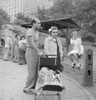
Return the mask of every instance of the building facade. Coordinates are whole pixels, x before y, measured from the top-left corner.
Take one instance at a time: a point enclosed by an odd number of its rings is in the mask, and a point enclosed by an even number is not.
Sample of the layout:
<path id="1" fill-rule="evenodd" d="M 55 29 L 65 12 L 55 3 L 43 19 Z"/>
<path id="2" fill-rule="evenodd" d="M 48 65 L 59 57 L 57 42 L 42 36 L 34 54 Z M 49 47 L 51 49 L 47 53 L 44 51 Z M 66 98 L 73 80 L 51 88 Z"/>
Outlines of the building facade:
<path id="1" fill-rule="evenodd" d="M 7 12 L 11 19 L 11 21 L 14 21 L 16 14 L 20 13 L 24 13 L 26 15 L 32 15 L 33 17 L 33 13 L 36 12 L 36 6 L 37 0 L 0 0 L 0 8 L 1 8 Z"/>
<path id="2" fill-rule="evenodd" d="M 0 0 L 0 9 L 2 9 L 6 11 L 7 8 L 6 3 L 7 0 Z"/>
<path id="3" fill-rule="evenodd" d="M 0 8 L 2 8 L 2 0 L 0 0 Z"/>
<path id="4" fill-rule="evenodd" d="M 0 7 L 7 12 L 13 22 L 14 18 L 15 20 L 15 15 L 18 13 L 23 12 L 24 0 L 0 0 Z"/>
<path id="5" fill-rule="evenodd" d="M 24 13 L 26 15 L 30 16 L 34 16 L 37 11 L 38 4 L 40 6 L 41 6 L 45 5 L 46 9 L 48 5 L 48 8 L 50 6 L 50 2 L 47 0 L 0 0 L 0 8 L 1 8 L 7 12 L 13 22 L 15 18 L 15 15 L 18 13 Z"/>
<path id="6" fill-rule="evenodd" d="M 8 6 L 7 4 L 8 8 L 7 11 L 10 16 L 11 20 L 14 20 L 16 15 L 17 14 L 21 12 L 23 12 L 23 0 L 7 0 L 8 4 L 7 2 Z"/>

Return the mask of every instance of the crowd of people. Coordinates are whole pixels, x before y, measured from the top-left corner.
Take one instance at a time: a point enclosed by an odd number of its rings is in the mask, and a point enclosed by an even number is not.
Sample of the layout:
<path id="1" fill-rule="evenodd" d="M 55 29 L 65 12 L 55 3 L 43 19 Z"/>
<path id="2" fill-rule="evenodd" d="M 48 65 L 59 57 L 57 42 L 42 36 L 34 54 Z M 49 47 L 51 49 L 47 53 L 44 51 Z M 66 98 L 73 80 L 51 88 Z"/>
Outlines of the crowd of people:
<path id="1" fill-rule="evenodd" d="M 26 33 L 26 37 L 24 36 L 17 35 L 16 34 L 14 43 L 13 44 L 11 36 L 7 37 L 5 43 L 5 44 L 4 60 L 7 61 L 8 61 L 8 56 L 9 58 L 10 52 L 14 51 L 13 52 L 13 62 L 17 62 L 19 65 L 26 64 L 27 64 L 28 77 L 27 78 L 25 86 L 23 90 L 25 93 L 32 94 L 33 92 L 32 87 L 33 89 L 36 85 L 36 84 L 38 73 L 38 71 L 39 57 L 43 55 L 56 55 L 57 58 L 56 63 L 58 67 L 59 71 L 62 71 L 62 60 L 64 57 L 63 48 L 60 40 L 58 36 L 59 32 L 58 28 L 55 26 L 51 26 L 51 27 L 48 31 L 50 35 L 48 36 L 50 37 L 45 38 L 44 44 L 44 48 L 43 52 L 40 50 L 39 45 L 39 29 L 41 28 L 41 24 L 39 20 L 36 18 L 37 19 L 33 19 L 31 23 L 32 27 L 33 28 L 28 29 Z M 72 32 L 72 37 L 70 39 L 70 45 L 72 46 L 72 50 L 68 53 L 68 56 L 69 58 L 72 63 L 72 67 L 73 69 L 78 68 L 80 71 L 80 67 L 82 66 L 79 61 L 79 60 L 84 52 L 84 47 L 83 47 L 81 38 L 76 30 Z"/>
<path id="2" fill-rule="evenodd" d="M 20 65 L 26 64 L 25 51 L 26 53 L 26 40 L 25 36 L 15 35 L 15 37 L 14 42 L 11 35 L 10 34 L 7 38 L 6 36 L 5 42 L 4 55 L 4 61 L 8 61 L 10 58 L 11 55 L 12 60 L 14 63 L 18 63 Z"/>

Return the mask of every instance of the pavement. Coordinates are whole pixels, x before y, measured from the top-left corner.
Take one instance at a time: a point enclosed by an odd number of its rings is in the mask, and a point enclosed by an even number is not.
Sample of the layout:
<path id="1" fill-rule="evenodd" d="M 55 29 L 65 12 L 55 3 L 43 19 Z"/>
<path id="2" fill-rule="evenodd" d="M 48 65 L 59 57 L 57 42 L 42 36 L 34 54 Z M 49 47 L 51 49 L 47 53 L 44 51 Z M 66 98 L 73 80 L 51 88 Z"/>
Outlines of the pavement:
<path id="1" fill-rule="evenodd" d="M 72 67 L 71 69 L 71 63 L 68 58 L 69 57 L 65 57 L 64 60 L 64 74 L 71 78 L 72 79 L 73 79 L 77 82 L 82 86 L 82 85 L 84 82 L 83 83 L 84 75 L 85 65 L 84 67 L 85 63 L 85 57 L 84 54 L 80 60 L 81 65 L 82 63 L 81 69 L 79 72 L 76 68 L 76 71 L 73 71 Z M 95 99 L 96 100 L 96 47 L 94 47 L 90 45 L 86 46 L 85 45 L 85 50 L 88 49 L 92 49 L 93 51 L 93 69 L 92 67 L 93 75 L 93 85 L 91 86 L 85 86 L 87 87 L 83 86 L 84 90 L 85 88 Z"/>
<path id="2" fill-rule="evenodd" d="M 10 61 L 6 61 L 0 60 L 0 100 L 34 100 L 34 95 L 31 95 L 23 93 L 23 88 L 25 85 L 26 78 L 27 74 L 27 66 L 25 65 L 19 65 Z M 90 94 L 90 93 L 85 90 L 82 86 L 77 83 L 74 79 L 70 78 L 63 73 L 63 79 L 62 77 L 63 83 L 66 89 L 65 90 L 61 92 L 61 100 L 95 100 Z M 54 99 L 54 100 L 57 98 L 53 96 L 51 96 L 53 97 L 50 96 L 46 97 L 46 100 L 50 100 Z M 39 96 L 41 97 L 37 100 L 44 100 L 44 97 Z"/>

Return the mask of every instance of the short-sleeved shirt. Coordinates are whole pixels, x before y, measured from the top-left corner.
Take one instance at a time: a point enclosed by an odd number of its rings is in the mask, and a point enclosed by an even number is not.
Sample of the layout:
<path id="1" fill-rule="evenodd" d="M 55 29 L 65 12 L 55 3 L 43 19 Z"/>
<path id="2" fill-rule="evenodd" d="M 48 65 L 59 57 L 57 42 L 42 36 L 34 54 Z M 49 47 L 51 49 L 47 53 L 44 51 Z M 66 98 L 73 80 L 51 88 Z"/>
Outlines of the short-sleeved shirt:
<path id="1" fill-rule="evenodd" d="M 19 48 L 24 50 L 25 52 L 26 48 L 26 39 L 22 40 L 20 40 L 19 43 Z"/>
<path id="2" fill-rule="evenodd" d="M 9 37 L 7 37 L 5 41 L 5 47 L 10 47 L 12 44 L 12 39 Z"/>
<path id="3" fill-rule="evenodd" d="M 32 36 L 34 40 L 34 42 L 37 46 L 38 48 L 39 44 L 39 33 L 34 31 L 33 29 L 29 29 L 27 30 L 26 39 L 26 43 L 27 47 L 31 47 L 28 39 L 29 36 Z"/>

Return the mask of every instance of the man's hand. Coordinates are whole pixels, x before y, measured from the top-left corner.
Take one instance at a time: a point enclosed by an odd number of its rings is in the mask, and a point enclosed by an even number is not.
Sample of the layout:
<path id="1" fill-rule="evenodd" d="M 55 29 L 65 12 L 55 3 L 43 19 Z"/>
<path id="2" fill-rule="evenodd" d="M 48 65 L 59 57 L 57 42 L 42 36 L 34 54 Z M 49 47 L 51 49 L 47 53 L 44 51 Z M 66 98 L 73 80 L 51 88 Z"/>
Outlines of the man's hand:
<path id="1" fill-rule="evenodd" d="M 1 45 L 0 45 L 1 48 L 3 46 Z"/>
<path id="2" fill-rule="evenodd" d="M 44 55 L 43 52 L 40 51 L 38 54 L 40 56 Z"/>

